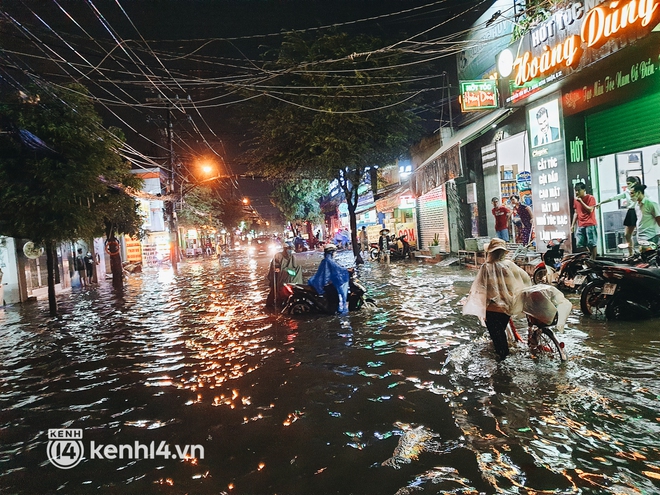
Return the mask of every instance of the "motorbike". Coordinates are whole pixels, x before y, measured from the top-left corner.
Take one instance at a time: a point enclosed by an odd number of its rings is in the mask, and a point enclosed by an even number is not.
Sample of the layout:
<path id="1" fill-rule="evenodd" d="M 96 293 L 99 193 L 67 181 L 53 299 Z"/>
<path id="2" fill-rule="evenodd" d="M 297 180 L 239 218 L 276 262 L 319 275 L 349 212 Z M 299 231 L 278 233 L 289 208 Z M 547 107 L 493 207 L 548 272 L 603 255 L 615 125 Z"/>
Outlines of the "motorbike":
<path id="1" fill-rule="evenodd" d="M 396 260 L 412 258 L 412 250 L 410 245 L 407 240 L 407 236 L 405 234 L 397 237 L 393 235 L 389 237 L 390 260 Z M 379 244 L 377 243 L 370 243 L 370 250 L 369 248 L 370 258 L 375 261 L 379 259 L 380 251 Z"/>
<path id="2" fill-rule="evenodd" d="M 631 266 L 618 265 L 604 268 L 603 275 L 605 281 L 601 293 L 605 300 L 605 318 L 610 319 L 618 319 L 629 320 L 649 318 L 660 316 L 660 268 L 640 268 Z"/>
<path id="3" fill-rule="evenodd" d="M 336 314 L 339 302 L 339 297 L 336 289 L 331 283 L 325 287 L 325 295 L 318 294 L 316 290 L 309 285 L 303 284 L 284 284 L 284 291 L 289 294 L 282 313 L 293 315 L 313 313 Z M 375 300 L 365 297 L 366 292 L 366 288 L 358 278 L 355 272 L 351 272 L 349 280 L 348 301 L 348 307 L 349 311 L 355 311 L 359 310 L 363 307 L 375 307 Z"/>
<path id="4" fill-rule="evenodd" d="M 640 247 L 640 251 L 636 252 L 631 256 L 619 260 L 603 259 L 593 260 L 589 259 L 585 262 L 587 267 L 579 272 L 579 275 L 584 275 L 587 281 L 582 290 L 580 301 L 581 312 L 586 316 L 594 316 L 604 314 L 607 300 L 607 295 L 602 293 L 604 287 L 606 282 L 604 274 L 605 269 L 620 265 L 641 268 L 646 268 L 657 266 L 657 246 L 641 240 Z M 628 243 L 618 245 L 619 249 L 628 249 Z"/>
<path id="5" fill-rule="evenodd" d="M 585 261 L 590 258 L 590 253 L 586 251 L 572 254 L 564 254 L 564 249 L 561 247 L 565 239 L 551 239 L 547 245 L 547 251 L 542 255 L 542 260 L 535 268 L 532 279 L 534 284 L 544 283 L 547 284 L 554 284 L 557 288 L 565 290 L 568 289 L 572 290 L 582 285 L 587 278 L 583 276 L 578 276 L 578 272 L 586 268 Z"/>

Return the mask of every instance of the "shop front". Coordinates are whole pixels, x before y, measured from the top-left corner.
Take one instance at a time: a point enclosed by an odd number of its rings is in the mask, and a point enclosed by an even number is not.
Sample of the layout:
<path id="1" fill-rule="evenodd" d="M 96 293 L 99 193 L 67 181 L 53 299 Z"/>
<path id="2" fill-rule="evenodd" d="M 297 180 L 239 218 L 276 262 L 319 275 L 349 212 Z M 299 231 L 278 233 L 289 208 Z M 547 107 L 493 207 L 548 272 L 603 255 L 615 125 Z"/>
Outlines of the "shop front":
<path id="1" fill-rule="evenodd" d="M 409 244 L 413 246 L 417 246 L 417 230 L 416 201 L 410 189 L 406 186 L 402 186 L 389 195 L 383 198 L 376 200 L 376 209 L 382 216 L 382 226 L 390 230 L 390 235 L 395 235 L 396 237 L 405 236 Z M 378 236 L 373 237 L 372 234 L 377 234 L 381 227 L 381 223 L 376 226 L 367 227 L 369 239 L 378 238 Z"/>
<path id="2" fill-rule="evenodd" d="M 523 38 L 498 56 L 501 96 L 506 105 L 522 107 L 526 115 L 531 197 L 539 250 L 544 251 L 548 240 L 563 237 L 567 251 L 572 249 L 573 188 L 576 183 L 583 182 L 599 203 L 625 191 L 627 176 L 637 176 L 647 185 L 646 196 L 658 202 L 660 174 L 657 165 L 660 155 L 660 37 L 657 27 L 660 20 L 660 0 L 620 2 L 574 2 L 565 4 Z M 616 246 L 623 240 L 623 219 L 630 204 L 624 199 L 606 202 L 597 211 L 600 254 L 620 252 Z"/>

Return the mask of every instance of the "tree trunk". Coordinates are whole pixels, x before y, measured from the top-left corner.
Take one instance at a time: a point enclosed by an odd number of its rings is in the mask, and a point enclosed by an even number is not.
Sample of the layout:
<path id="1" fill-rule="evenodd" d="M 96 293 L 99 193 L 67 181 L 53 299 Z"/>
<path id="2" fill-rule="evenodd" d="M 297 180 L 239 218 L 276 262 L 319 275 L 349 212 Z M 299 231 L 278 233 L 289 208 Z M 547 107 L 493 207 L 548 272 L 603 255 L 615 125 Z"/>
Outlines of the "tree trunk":
<path id="1" fill-rule="evenodd" d="M 50 240 L 45 243 L 47 259 L 47 277 L 48 289 L 49 311 L 50 316 L 57 316 L 57 303 L 55 289 L 55 276 L 54 271 L 56 268 L 55 258 L 56 260 L 55 249 L 55 243 Z"/>
<path id="2" fill-rule="evenodd" d="M 113 283 L 113 287 L 116 289 L 123 289 L 123 270 L 119 245 L 118 239 L 113 235 L 105 242 L 109 243 L 117 243 L 117 249 L 116 254 L 111 254 L 116 252 L 110 249 L 110 263 L 112 275 Z"/>

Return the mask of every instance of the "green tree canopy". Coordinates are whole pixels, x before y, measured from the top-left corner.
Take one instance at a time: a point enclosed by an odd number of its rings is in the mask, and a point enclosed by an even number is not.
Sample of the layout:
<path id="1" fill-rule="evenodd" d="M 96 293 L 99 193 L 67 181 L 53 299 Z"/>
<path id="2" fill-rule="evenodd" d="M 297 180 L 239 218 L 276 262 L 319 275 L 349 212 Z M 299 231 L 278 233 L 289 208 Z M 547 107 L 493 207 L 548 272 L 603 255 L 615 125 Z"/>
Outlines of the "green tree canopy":
<path id="1" fill-rule="evenodd" d="M 279 183 L 274 189 L 270 196 L 272 204 L 277 207 L 287 221 L 293 222 L 297 220 L 308 220 L 314 222 L 318 222 L 324 218 L 323 212 L 321 211 L 320 200 L 328 194 L 328 188 L 329 184 L 327 180 L 310 179 L 305 179 L 297 181 L 284 181 Z"/>
<path id="2" fill-rule="evenodd" d="M 140 189 L 141 181 L 130 173 L 130 164 L 122 160 L 117 151 L 124 138 L 117 129 L 105 130 L 88 97 L 86 89 L 78 84 L 63 90 L 48 89 L 34 92 L 29 98 L 17 93 L 7 95 L 0 104 L 7 122 L 11 122 L 13 134 L 7 134 L 0 144 L 2 151 L 0 162 L 0 232 L 13 237 L 30 239 L 38 243 L 90 238 L 102 235 L 108 231 L 138 235 L 141 222 L 136 202 L 120 190 L 107 184 L 120 184 Z M 43 142 L 43 146 L 36 149 L 25 144 L 25 130 Z"/>
<path id="3" fill-rule="evenodd" d="M 141 181 L 130 173 L 130 165 L 122 160 L 118 151 L 124 141 L 120 131 L 104 129 L 84 86 L 52 87 L 43 85 L 38 88 L 29 88 L 30 94 L 3 92 L 0 98 L 0 113 L 3 117 L 3 127 L 10 129 L 0 136 L 0 233 L 17 238 L 26 238 L 47 247 L 49 299 L 51 315 L 56 313 L 53 270 L 54 249 L 57 242 L 67 240 L 88 239 L 106 234 L 110 237 L 119 232 L 137 236 L 142 222 L 136 201 L 123 192 L 122 185 L 140 189 Z M 121 263 L 117 281 L 121 281 Z"/>
<path id="4" fill-rule="evenodd" d="M 382 44 L 379 40 L 365 36 L 351 38 L 345 34 L 326 35 L 308 40 L 299 33 L 291 33 L 276 52 L 270 69 L 275 76 L 266 87 L 253 121 L 257 134 L 251 156 L 254 170 L 271 177 L 298 180 L 302 178 L 336 180 L 346 197 L 354 236 L 356 229 L 355 213 L 358 197 L 358 187 L 370 167 L 393 163 L 419 138 L 421 131 L 418 118 L 412 111 L 415 94 L 407 90 L 411 74 L 410 68 L 397 65 L 398 55 L 389 51 L 380 51 Z"/>

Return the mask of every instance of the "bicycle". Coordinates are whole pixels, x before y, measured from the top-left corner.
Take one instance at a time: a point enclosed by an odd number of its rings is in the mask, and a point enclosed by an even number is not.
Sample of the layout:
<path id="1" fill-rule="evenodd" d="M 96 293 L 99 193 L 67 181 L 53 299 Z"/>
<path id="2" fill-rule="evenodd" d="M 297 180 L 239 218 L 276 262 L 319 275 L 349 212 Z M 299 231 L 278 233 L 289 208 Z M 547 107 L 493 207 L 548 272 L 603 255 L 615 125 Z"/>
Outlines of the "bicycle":
<path id="1" fill-rule="evenodd" d="M 528 327 L 527 344 L 531 354 L 535 356 L 540 356 L 545 355 L 549 357 L 558 356 L 562 362 L 567 361 L 567 354 L 564 348 L 564 343 L 559 341 L 550 327 L 556 324 L 557 318 L 556 316 L 551 325 L 547 325 L 530 315 L 526 315 L 528 323 Z M 509 320 L 509 326 L 515 340 L 519 342 L 523 342 L 522 338 L 517 331 L 512 319 Z"/>
<path id="2" fill-rule="evenodd" d="M 528 326 L 527 344 L 532 355 L 540 355 L 559 356 L 561 361 L 566 361 L 567 357 L 563 343 L 558 340 L 552 329 L 555 324 L 557 329 L 563 329 L 567 319 L 572 309 L 572 304 L 556 287 L 540 284 L 528 287 L 522 290 L 520 297 L 522 298 L 522 310 L 526 315 Z M 517 340 L 522 341 L 510 318 L 510 325 Z"/>

